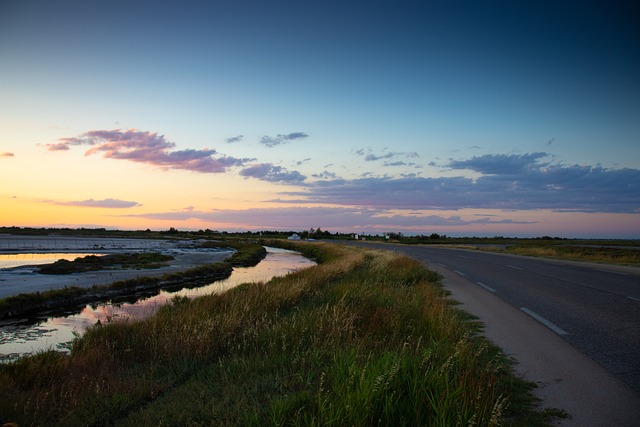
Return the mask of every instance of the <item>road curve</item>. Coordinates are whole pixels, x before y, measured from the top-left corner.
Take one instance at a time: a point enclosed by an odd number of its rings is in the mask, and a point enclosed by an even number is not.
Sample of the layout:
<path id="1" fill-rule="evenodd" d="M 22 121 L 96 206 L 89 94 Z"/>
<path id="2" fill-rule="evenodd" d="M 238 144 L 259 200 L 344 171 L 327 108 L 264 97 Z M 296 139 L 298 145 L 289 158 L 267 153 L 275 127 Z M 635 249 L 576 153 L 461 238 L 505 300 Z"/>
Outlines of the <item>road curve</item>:
<path id="1" fill-rule="evenodd" d="M 540 386 L 537 392 L 547 406 L 565 409 L 573 417 L 558 424 L 564 426 L 640 426 L 640 269 L 588 263 L 579 263 L 430 246 L 416 246 L 349 242 L 402 253 L 421 261 L 429 268 L 444 274 L 443 284 L 463 306 L 465 310 L 479 317 L 485 326 L 484 335 L 518 361 L 516 368 L 524 378 L 537 382 Z"/>

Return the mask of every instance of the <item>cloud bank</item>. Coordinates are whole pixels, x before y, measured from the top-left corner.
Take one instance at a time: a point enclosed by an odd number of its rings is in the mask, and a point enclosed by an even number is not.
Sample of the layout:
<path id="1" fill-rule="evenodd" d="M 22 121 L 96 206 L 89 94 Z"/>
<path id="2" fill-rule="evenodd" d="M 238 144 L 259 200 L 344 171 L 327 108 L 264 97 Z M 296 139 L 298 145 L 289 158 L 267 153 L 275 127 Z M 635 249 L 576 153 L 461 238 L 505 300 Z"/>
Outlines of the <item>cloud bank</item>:
<path id="1" fill-rule="evenodd" d="M 14 153 L 10 152 L 0 152 L 0 157 L 14 157 Z"/>
<path id="2" fill-rule="evenodd" d="M 60 151 L 69 150 L 71 146 L 86 145 L 93 147 L 86 151 L 84 155 L 102 154 L 104 158 L 121 159 L 152 165 L 166 169 L 180 169 L 203 173 L 221 173 L 234 166 L 242 166 L 247 162 L 253 160 L 248 158 L 235 158 L 219 154 L 215 149 L 196 150 L 192 149 L 180 150 L 173 150 L 175 143 L 167 141 L 163 135 L 146 131 L 138 131 L 134 129 L 124 130 L 118 129 L 114 130 L 95 130 L 82 134 L 77 137 L 61 138 L 58 143 L 46 145 L 49 151 Z"/>
<path id="3" fill-rule="evenodd" d="M 449 167 L 453 169 L 466 169 L 471 170 L 488 175 L 500 175 L 511 176 L 529 173 L 534 171 L 545 165 L 537 163 L 538 160 L 547 157 L 548 153 L 539 152 L 534 153 L 517 155 L 504 155 L 500 154 L 476 156 L 468 160 L 458 161 L 454 160 L 450 162 Z"/>
<path id="4" fill-rule="evenodd" d="M 410 214 L 404 215 L 391 214 L 387 211 L 375 209 L 339 207 L 286 207 L 284 208 L 257 208 L 238 210 L 223 210 L 201 211 L 187 209 L 180 211 L 130 215 L 125 216 L 130 217 L 145 218 L 150 220 L 179 221 L 198 220 L 211 223 L 223 224 L 228 227 L 244 227 L 248 224 L 255 224 L 258 228 L 269 229 L 298 230 L 313 227 L 329 228 L 372 229 L 379 228 L 442 227 L 461 227 L 476 224 L 530 224 L 530 222 L 520 222 L 509 219 L 494 220 L 490 218 L 485 218 L 470 220 L 465 220 L 458 216 L 450 216 Z"/>
<path id="5" fill-rule="evenodd" d="M 466 208 L 512 210 L 525 210 L 548 209 L 558 211 L 626 213 L 640 213 L 640 169 L 608 169 L 598 166 L 552 164 L 540 161 L 548 156 L 545 152 L 518 155 L 487 155 L 464 160 L 452 160 L 449 165 L 451 169 L 478 172 L 481 176 L 473 179 L 462 176 L 429 178 L 412 176 L 400 177 L 368 177 L 350 180 L 323 180 L 311 183 L 299 191 L 281 193 L 288 196 L 298 197 L 292 203 L 316 203 L 346 206 L 357 206 L 381 209 L 408 209 L 457 210 Z"/>

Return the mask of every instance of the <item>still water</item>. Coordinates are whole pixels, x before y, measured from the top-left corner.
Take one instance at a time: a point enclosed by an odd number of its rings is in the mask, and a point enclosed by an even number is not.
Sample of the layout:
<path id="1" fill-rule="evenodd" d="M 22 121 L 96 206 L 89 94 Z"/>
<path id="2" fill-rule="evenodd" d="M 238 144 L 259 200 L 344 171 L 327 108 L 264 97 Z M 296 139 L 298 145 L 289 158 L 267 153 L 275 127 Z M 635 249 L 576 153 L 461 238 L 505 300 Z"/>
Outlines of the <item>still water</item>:
<path id="1" fill-rule="evenodd" d="M 315 265 L 315 263 L 297 252 L 267 247 L 267 257 L 256 266 L 245 268 L 235 268 L 230 277 L 201 287 L 190 289 L 186 288 L 175 292 L 162 291 L 157 295 L 131 303 L 87 305 L 77 314 L 66 316 L 44 318 L 36 323 L 32 321 L 8 321 L 0 323 L 0 361 L 13 360 L 24 355 L 47 349 L 65 350 L 65 345 L 74 339 L 74 334 L 81 333 L 98 321 L 102 323 L 125 318 L 139 319 L 154 313 L 158 308 L 175 296 L 185 296 L 191 298 L 204 295 L 223 292 L 239 284 L 264 281 Z"/>

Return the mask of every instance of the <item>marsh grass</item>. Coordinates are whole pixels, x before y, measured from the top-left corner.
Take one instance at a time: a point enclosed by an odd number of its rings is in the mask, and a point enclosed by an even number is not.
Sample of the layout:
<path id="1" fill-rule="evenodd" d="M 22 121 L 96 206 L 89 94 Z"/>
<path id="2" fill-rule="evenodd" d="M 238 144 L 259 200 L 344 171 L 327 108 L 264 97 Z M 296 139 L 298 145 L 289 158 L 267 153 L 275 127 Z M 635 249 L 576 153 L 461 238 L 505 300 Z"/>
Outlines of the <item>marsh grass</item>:
<path id="1" fill-rule="evenodd" d="M 466 316 L 455 309 L 437 283 L 438 276 L 411 259 L 390 253 L 315 243 L 296 245 L 297 249 L 323 260 L 319 265 L 263 283 L 241 285 L 225 293 L 192 299 L 176 298 L 155 315 L 139 321 L 126 320 L 92 328 L 74 342 L 69 355 L 48 351 L 0 367 L 1 384 L 0 415 L 24 425 L 282 425 L 333 426 L 354 425 L 433 426 L 478 425 L 545 425 L 552 414 L 536 411 L 529 384 L 514 377 L 507 359 L 484 339 L 474 335 Z"/>

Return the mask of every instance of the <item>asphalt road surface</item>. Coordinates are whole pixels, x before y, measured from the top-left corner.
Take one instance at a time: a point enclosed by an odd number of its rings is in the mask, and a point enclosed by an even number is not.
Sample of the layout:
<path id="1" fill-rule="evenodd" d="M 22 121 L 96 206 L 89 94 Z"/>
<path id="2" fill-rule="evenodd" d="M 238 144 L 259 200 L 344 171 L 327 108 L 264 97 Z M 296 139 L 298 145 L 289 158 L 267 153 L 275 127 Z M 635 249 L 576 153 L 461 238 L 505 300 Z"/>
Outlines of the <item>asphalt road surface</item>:
<path id="1" fill-rule="evenodd" d="M 519 361 L 526 378 L 546 384 L 547 389 L 542 391 L 542 397 L 551 401 L 552 406 L 566 409 L 574 418 L 561 425 L 640 425 L 640 268 L 609 266 L 602 264 L 570 262 L 440 247 L 358 243 L 403 253 L 421 261 L 429 268 L 445 275 L 444 285 L 454 292 L 454 297 L 465 304 L 464 308 L 476 315 L 485 323 L 489 338 Z"/>

